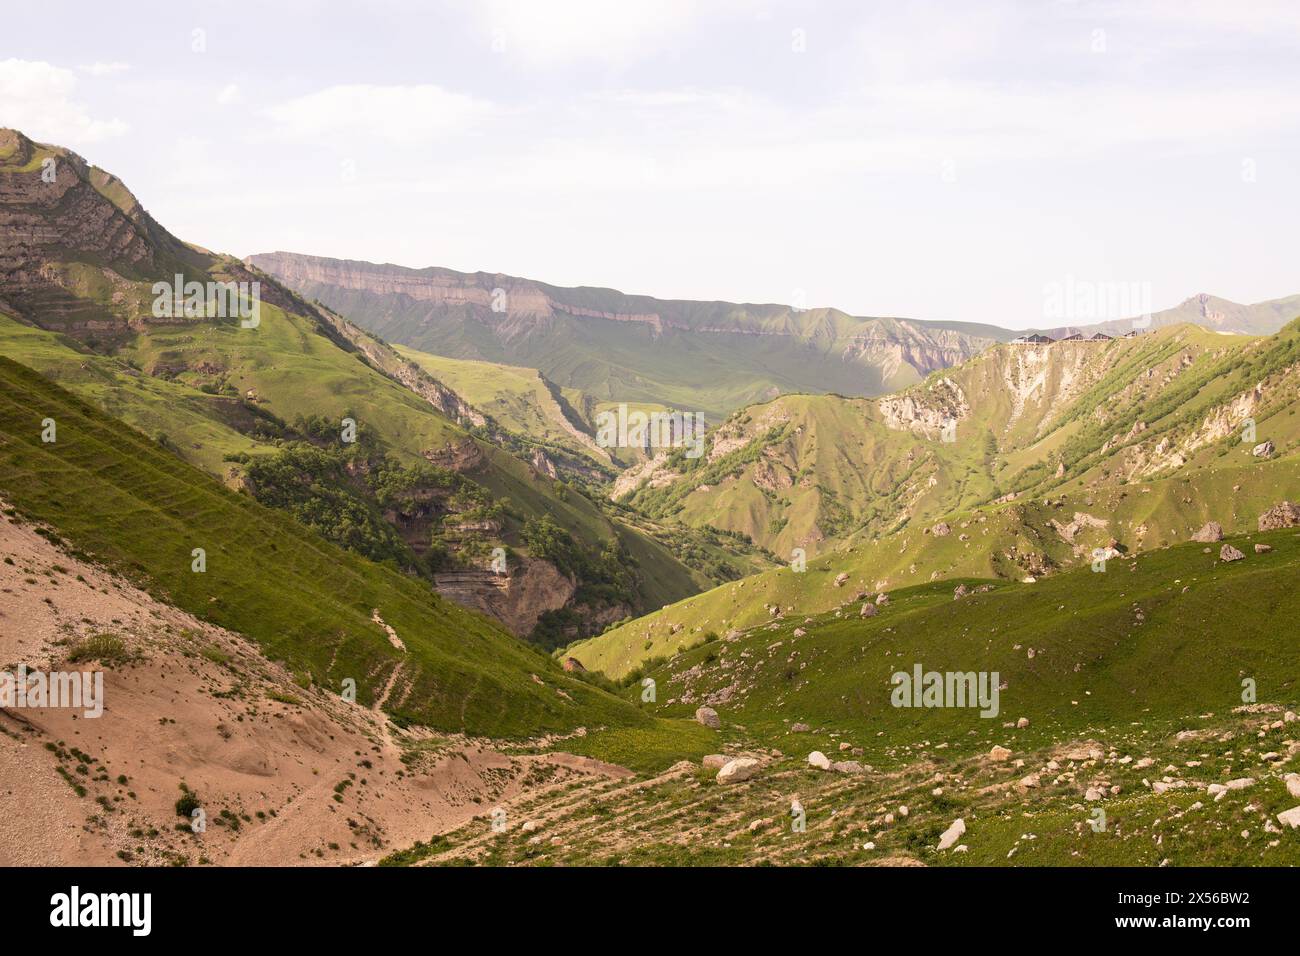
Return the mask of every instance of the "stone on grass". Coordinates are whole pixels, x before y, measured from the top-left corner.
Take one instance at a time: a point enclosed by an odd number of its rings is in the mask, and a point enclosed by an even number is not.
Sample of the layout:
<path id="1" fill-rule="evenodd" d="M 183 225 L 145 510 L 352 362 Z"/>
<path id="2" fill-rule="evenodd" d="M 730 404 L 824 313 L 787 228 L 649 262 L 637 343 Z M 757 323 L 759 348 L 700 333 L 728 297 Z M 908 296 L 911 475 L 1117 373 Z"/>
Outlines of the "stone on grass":
<path id="1" fill-rule="evenodd" d="M 706 706 L 702 706 L 697 709 L 695 713 L 695 718 L 697 722 L 711 729 L 720 729 L 722 725 L 720 717 L 714 709 Z"/>
<path id="2" fill-rule="evenodd" d="M 1300 805 L 1277 815 L 1277 820 L 1285 826 L 1292 828 L 1300 828 Z"/>
<path id="3" fill-rule="evenodd" d="M 937 850 L 942 851 L 947 849 L 954 845 L 959 838 L 966 833 L 966 826 L 963 818 L 957 818 L 941 835 L 937 846 Z"/>
<path id="4" fill-rule="evenodd" d="M 1300 505 L 1289 501 L 1283 501 L 1258 516 L 1258 531 L 1264 531 L 1276 530 L 1300 525 Z"/>
<path id="5" fill-rule="evenodd" d="M 758 760 L 751 758 L 737 758 L 730 761 L 720 769 L 716 779 L 719 784 L 729 784 L 741 782 L 750 779 L 758 772 L 760 765 Z"/>
<path id="6" fill-rule="evenodd" d="M 1284 778 L 1289 795 L 1296 798 L 1300 798 L 1300 774 L 1293 773 L 1289 773 Z"/>
<path id="7" fill-rule="evenodd" d="M 1222 527 L 1218 522 L 1210 521 L 1192 535 L 1192 540 L 1201 543 L 1210 543 L 1222 540 L 1223 536 L 1223 531 Z"/>

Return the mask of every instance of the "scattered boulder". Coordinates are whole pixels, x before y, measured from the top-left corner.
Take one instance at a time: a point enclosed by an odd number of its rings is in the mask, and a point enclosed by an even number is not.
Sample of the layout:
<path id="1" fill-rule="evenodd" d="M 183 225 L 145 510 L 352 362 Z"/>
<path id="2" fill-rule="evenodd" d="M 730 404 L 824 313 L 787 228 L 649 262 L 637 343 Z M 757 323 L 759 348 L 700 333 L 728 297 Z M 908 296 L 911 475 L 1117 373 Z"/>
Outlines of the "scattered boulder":
<path id="1" fill-rule="evenodd" d="M 1256 543 L 1254 546 L 1254 553 L 1261 554 L 1271 553 L 1274 549 L 1269 545 L 1261 543 Z"/>
<path id="2" fill-rule="evenodd" d="M 888 605 L 891 601 L 887 593 L 882 592 L 877 595 L 875 603 L 877 607 L 883 607 Z"/>
<path id="3" fill-rule="evenodd" d="M 710 754 L 704 756 L 701 762 L 702 767 L 705 769 L 719 770 L 735 758 L 731 756 L 723 754 Z"/>
<path id="4" fill-rule="evenodd" d="M 937 850 L 942 851 L 947 849 L 954 845 L 959 838 L 966 833 L 966 826 L 963 818 L 957 818 L 941 835 L 937 846 Z M 1296 811 L 1300 811 L 1299 807 Z"/>
<path id="5" fill-rule="evenodd" d="M 869 618 L 875 616 L 877 607 L 869 602 L 864 602 L 861 608 L 860 617 L 865 618 Z"/>
<path id="6" fill-rule="evenodd" d="M 841 587 L 848 582 L 850 575 L 846 572 L 842 572 L 834 579 L 834 587 Z"/>
<path id="7" fill-rule="evenodd" d="M 563 662 L 562 666 L 564 671 L 569 672 L 585 672 L 585 667 L 575 657 L 567 657 Z"/>
<path id="8" fill-rule="evenodd" d="M 1223 531 L 1222 527 L 1218 522 L 1210 521 L 1192 535 L 1192 540 L 1201 543 L 1209 543 L 1221 541 L 1223 537 Z"/>
<path id="9" fill-rule="evenodd" d="M 823 770 L 831 770 L 831 763 L 824 753 L 820 751 L 812 751 L 808 757 L 808 763 L 813 767 Z"/>
<path id="10" fill-rule="evenodd" d="M 1277 820 L 1285 826 L 1292 828 L 1300 828 L 1300 805 L 1277 815 Z"/>
<path id="11" fill-rule="evenodd" d="M 1028 718 L 1024 717 L 1020 717 L 1016 723 L 1016 727 L 1021 730 L 1030 726 L 1030 722 Z"/>
<path id="12" fill-rule="evenodd" d="M 807 733 L 811 731 L 810 725 L 806 723 L 798 723 L 798 722 L 791 725 L 790 730 L 791 733 Z"/>
<path id="13" fill-rule="evenodd" d="M 1090 740 L 1069 745 L 1060 751 L 1059 756 L 1063 760 L 1080 761 L 1094 759 L 1101 759 L 1104 755 L 1104 751 L 1099 743 Z M 1138 763 L 1143 766 L 1149 766 L 1152 761 L 1145 764 Z"/>
<path id="14" fill-rule="evenodd" d="M 968 588 L 963 584 L 959 584 L 954 590 L 954 600 L 958 600 L 966 596 L 969 592 Z"/>
<path id="15" fill-rule="evenodd" d="M 947 536 L 951 533 L 951 529 L 948 523 L 941 521 L 933 526 L 930 530 L 930 533 L 936 537 L 942 537 Z"/>
<path id="16" fill-rule="evenodd" d="M 838 761 L 831 764 L 830 769 L 835 772 L 842 773 L 850 773 L 854 774 L 864 772 L 864 767 L 859 761 L 851 760 L 845 761 Z"/>
<path id="17" fill-rule="evenodd" d="M 1300 525 L 1300 505 L 1290 501 L 1282 501 L 1259 516 L 1258 523 L 1258 531 L 1267 531 L 1296 526 Z"/>
<path id="18" fill-rule="evenodd" d="M 722 724 L 720 717 L 714 709 L 706 706 L 698 707 L 695 713 L 695 718 L 697 722 L 705 726 L 716 730 L 721 728 Z"/>
<path id="19" fill-rule="evenodd" d="M 802 637 L 806 635 L 806 630 L 801 627 L 797 627 L 793 632 L 793 637 Z"/>
<path id="20" fill-rule="evenodd" d="M 741 782 L 749 779 L 757 773 L 760 767 L 759 760 L 744 757 L 731 760 L 720 769 L 716 779 L 718 783 L 723 785 Z"/>
<path id="21" fill-rule="evenodd" d="M 1225 543 L 1221 548 L 1220 553 L 1220 560 L 1227 562 L 1232 562 L 1240 560 L 1244 558 L 1244 554 L 1233 546 Z"/>
<path id="22" fill-rule="evenodd" d="M 989 756 L 993 761 L 1004 761 L 1009 759 L 1012 755 L 1012 750 L 996 744 L 990 751 Z"/>
<path id="23" fill-rule="evenodd" d="M 1296 798 L 1300 798 L 1300 774 L 1290 773 L 1284 778 L 1289 795 Z"/>
<path id="24" fill-rule="evenodd" d="M 1252 450 L 1252 456 L 1257 457 L 1266 458 L 1271 456 L 1275 449 L 1274 443 L 1270 440 L 1257 444 Z"/>

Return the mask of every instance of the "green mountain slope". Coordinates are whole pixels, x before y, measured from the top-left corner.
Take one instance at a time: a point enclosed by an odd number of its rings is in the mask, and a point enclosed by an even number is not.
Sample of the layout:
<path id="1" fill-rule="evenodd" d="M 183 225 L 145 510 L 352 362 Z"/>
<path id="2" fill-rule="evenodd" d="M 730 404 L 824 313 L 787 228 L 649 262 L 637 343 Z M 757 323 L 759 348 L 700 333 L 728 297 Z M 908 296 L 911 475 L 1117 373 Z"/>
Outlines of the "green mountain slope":
<path id="1" fill-rule="evenodd" d="M 1286 781 L 1295 755 L 1297 689 L 1288 623 L 1299 609 L 1293 584 L 1300 569 L 1300 528 L 1231 539 L 1245 558 L 1228 564 L 1191 543 L 1112 562 L 1104 573 L 1076 570 L 1032 585 L 965 581 L 970 593 L 954 601 L 953 582 L 901 589 L 870 619 L 848 614 L 793 615 L 696 647 L 630 681 L 628 697 L 655 715 L 691 716 L 701 704 L 717 711 L 713 753 L 755 760 L 751 778 L 721 785 L 717 762 L 678 764 L 647 783 L 531 801 L 524 809 L 555 838 L 539 846 L 485 835 L 483 826 L 467 826 L 390 858 L 391 863 L 531 865 L 670 865 L 1199 866 L 1296 865 L 1300 847 L 1276 817 L 1296 804 Z M 936 707 L 895 707 L 895 673 L 913 675 L 918 664 L 924 672 L 969 674 L 989 692 L 999 686 L 996 713 L 952 699 Z M 960 818 L 966 832 L 940 850 L 940 838 Z M 813 751 L 833 766 L 818 770 Z"/>
<path id="2" fill-rule="evenodd" d="M 737 407 L 788 392 L 835 391 L 851 395 L 876 395 L 915 382 L 931 371 L 958 363 L 994 341 L 990 327 L 850 316 L 835 309 L 654 299 L 595 288 L 562 288 L 504 275 L 468 274 L 433 268 L 420 270 L 283 253 L 250 256 L 248 262 L 386 339 L 432 354 L 536 368 L 562 388 L 577 389 L 601 402 L 636 402 L 699 411 L 715 421 Z"/>
<path id="3" fill-rule="evenodd" d="M 0 332 L 6 354 L 38 369 L 155 438 L 164 437 L 180 454 L 231 484 L 261 490 L 247 480 L 252 461 L 287 454 L 303 442 L 340 441 L 346 418 L 397 468 L 406 469 L 405 488 L 395 501 L 381 503 L 369 478 L 354 467 L 337 494 L 356 499 L 348 507 L 374 512 L 405 540 L 402 567 L 429 578 L 443 593 L 495 615 L 519 634 L 530 634 L 546 610 L 582 608 L 566 629 L 571 635 L 696 592 L 710 580 L 682 565 L 664 545 L 617 521 L 575 487 L 567 486 L 520 441 L 492 424 L 460 396 L 377 340 L 232 259 L 186 247 L 150 218 L 120 183 L 66 150 L 32 143 L 11 130 L 0 132 L 9 152 L 0 165 Z M 260 308 L 255 327 L 232 315 L 159 315 L 152 286 L 179 274 L 188 281 L 260 283 Z M 529 546 L 531 527 L 556 524 L 572 557 L 564 569 Z M 493 547 L 507 549 L 508 573 L 503 581 L 489 569 Z M 456 480 L 419 484 L 431 469 L 455 472 Z M 55 161 L 56 182 L 45 182 L 40 176 L 43 159 Z M 483 516 L 483 502 L 490 501 L 500 514 Z M 467 481 L 476 492 L 455 494 Z M 322 515 L 321 529 L 339 522 Z"/>
<path id="4" fill-rule="evenodd" d="M 344 551 L 302 528 L 293 520 L 227 488 L 157 444 L 23 366 L 0 357 L 0 494 L 24 518 L 48 525 L 70 547 L 125 574 L 158 597 L 204 619 L 250 636 L 273 658 L 283 660 L 321 693 L 341 693 L 347 679 L 355 680 L 358 703 L 381 706 L 396 719 L 445 729 L 504 736 L 530 736 L 543 729 L 566 729 L 595 720 L 618 724 L 642 721 L 632 709 L 567 676 L 539 654 L 485 618 L 438 597 L 418 581 Z M 193 571 L 196 547 L 205 550 L 206 569 Z M 403 648 L 391 642 L 383 624 L 394 629 Z M 42 440 L 49 420 L 54 424 L 53 442 Z"/>
<path id="5" fill-rule="evenodd" d="M 609 451 L 596 444 L 591 424 L 560 390 L 534 369 L 478 361 L 449 358 L 399 346 L 395 350 L 438 380 L 444 382 L 476 408 L 490 415 L 512 433 L 534 443 L 543 456 L 550 449 L 558 448 L 611 469 L 615 464 Z"/>
<path id="6" fill-rule="evenodd" d="M 1170 722 L 1208 711 L 1225 712 L 1242 703 L 1243 677 L 1254 679 L 1259 700 L 1290 704 L 1299 696 L 1286 626 L 1300 608 L 1294 582 L 1300 570 L 1300 531 L 1292 528 L 1226 539 L 1246 555 L 1231 564 L 1219 560 L 1220 545 L 1190 543 L 1108 562 L 1104 573 L 1080 568 L 1030 584 L 962 580 L 971 593 L 955 600 L 953 581 L 897 590 L 872 618 L 859 617 L 861 600 L 822 614 L 795 613 L 679 655 L 665 665 L 645 669 L 658 683 L 658 716 L 684 715 L 729 686 L 734 688 L 718 712 L 773 742 L 796 721 L 852 734 L 862 741 L 869 761 L 889 763 L 891 748 L 924 739 L 960 752 L 985 750 L 1006 737 L 1003 722 L 1027 716 L 1031 726 L 1015 735 L 1025 746 L 1136 720 Z M 998 719 L 983 719 L 972 708 L 898 708 L 891 703 L 891 675 L 920 662 L 925 670 L 998 672 L 1003 683 Z M 1255 553 L 1255 544 L 1269 545 L 1271 552 Z M 828 743 L 814 734 L 808 746 Z"/>
<path id="7" fill-rule="evenodd" d="M 1132 554 L 1186 540 L 1209 520 L 1231 532 L 1252 529 L 1259 514 L 1278 500 L 1300 497 L 1300 424 L 1294 400 L 1300 385 L 1300 322 L 1264 339 L 1224 338 L 1189 326 L 1165 329 L 1141 338 L 1104 343 L 1060 343 L 1044 347 L 1001 346 L 899 395 L 869 401 L 814 396 L 784 399 L 740 413 L 713 434 L 712 459 L 664 458 L 658 478 L 668 482 L 633 493 L 630 500 L 653 515 L 743 531 L 789 560 L 794 547 L 805 547 L 810 561 L 804 574 L 789 568 L 709 591 L 593 640 L 572 652 L 590 666 L 621 674 L 650 656 L 672 653 L 708 632 L 752 625 L 778 607 L 816 614 L 844 602 L 847 590 L 874 592 L 938 579 L 1041 576 L 1091 563 L 1098 548 Z M 955 423 L 954 441 L 943 441 L 943 422 Z"/>
<path id="8" fill-rule="evenodd" d="M 789 396 L 735 413 L 709 436 L 708 454 L 692 460 L 679 452 L 620 477 L 614 493 L 649 515 L 746 533 L 759 545 L 788 557 L 796 547 L 817 555 L 855 537 L 884 535 L 912 522 L 929 520 L 988 504 L 1003 496 L 1078 490 L 1180 470 L 1185 475 L 1218 461 L 1235 423 L 1253 417 L 1261 439 L 1275 438 L 1275 455 L 1289 448 L 1294 433 L 1282 397 L 1293 377 L 1294 329 L 1265 340 L 1219 336 L 1183 325 L 1138 338 L 1103 343 L 1064 342 L 1042 347 L 1002 345 L 904 392 L 874 400 L 821 396 Z M 1207 433 L 1202 419 L 1212 413 L 1217 416 Z"/>

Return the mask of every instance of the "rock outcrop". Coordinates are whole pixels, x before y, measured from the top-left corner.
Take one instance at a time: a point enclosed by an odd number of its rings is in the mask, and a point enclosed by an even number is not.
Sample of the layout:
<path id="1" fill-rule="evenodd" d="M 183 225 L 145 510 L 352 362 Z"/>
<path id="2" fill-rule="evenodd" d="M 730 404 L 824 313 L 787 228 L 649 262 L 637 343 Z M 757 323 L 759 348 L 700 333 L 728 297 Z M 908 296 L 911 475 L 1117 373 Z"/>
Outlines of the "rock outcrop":
<path id="1" fill-rule="evenodd" d="M 1283 501 L 1269 509 L 1258 517 L 1258 531 L 1268 531 L 1291 527 L 1300 526 L 1300 505 L 1290 501 Z"/>

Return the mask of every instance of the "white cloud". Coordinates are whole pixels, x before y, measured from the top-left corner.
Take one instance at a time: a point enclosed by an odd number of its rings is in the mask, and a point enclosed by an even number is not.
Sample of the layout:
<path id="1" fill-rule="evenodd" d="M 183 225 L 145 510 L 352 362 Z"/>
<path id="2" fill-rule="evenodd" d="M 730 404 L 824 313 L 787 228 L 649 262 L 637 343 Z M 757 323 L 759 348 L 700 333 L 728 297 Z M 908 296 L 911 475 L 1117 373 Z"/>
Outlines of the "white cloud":
<path id="1" fill-rule="evenodd" d="M 118 136 L 126 132 L 128 126 L 118 119 L 100 120 L 92 118 L 84 105 L 74 100 L 78 79 L 73 71 L 44 62 L 7 59 L 0 62 L 0 125 L 15 128 L 38 140 L 77 147 Z"/>
<path id="2" fill-rule="evenodd" d="M 241 96 L 240 88 L 237 84 L 231 83 L 223 87 L 216 96 L 216 100 L 219 105 L 232 105 L 238 102 Z"/>
<path id="3" fill-rule="evenodd" d="M 277 123 L 279 135 L 295 139 L 323 139 L 348 136 L 401 144 L 415 144 L 465 127 L 491 110 L 485 102 L 445 90 L 436 85 L 388 86 L 354 84 L 333 86 L 268 108 L 264 113 Z"/>
<path id="4" fill-rule="evenodd" d="M 78 67 L 80 71 L 96 77 L 101 77 L 125 72 L 131 69 L 131 64 L 119 61 L 107 62 L 96 61 L 90 64 L 83 64 Z"/>

